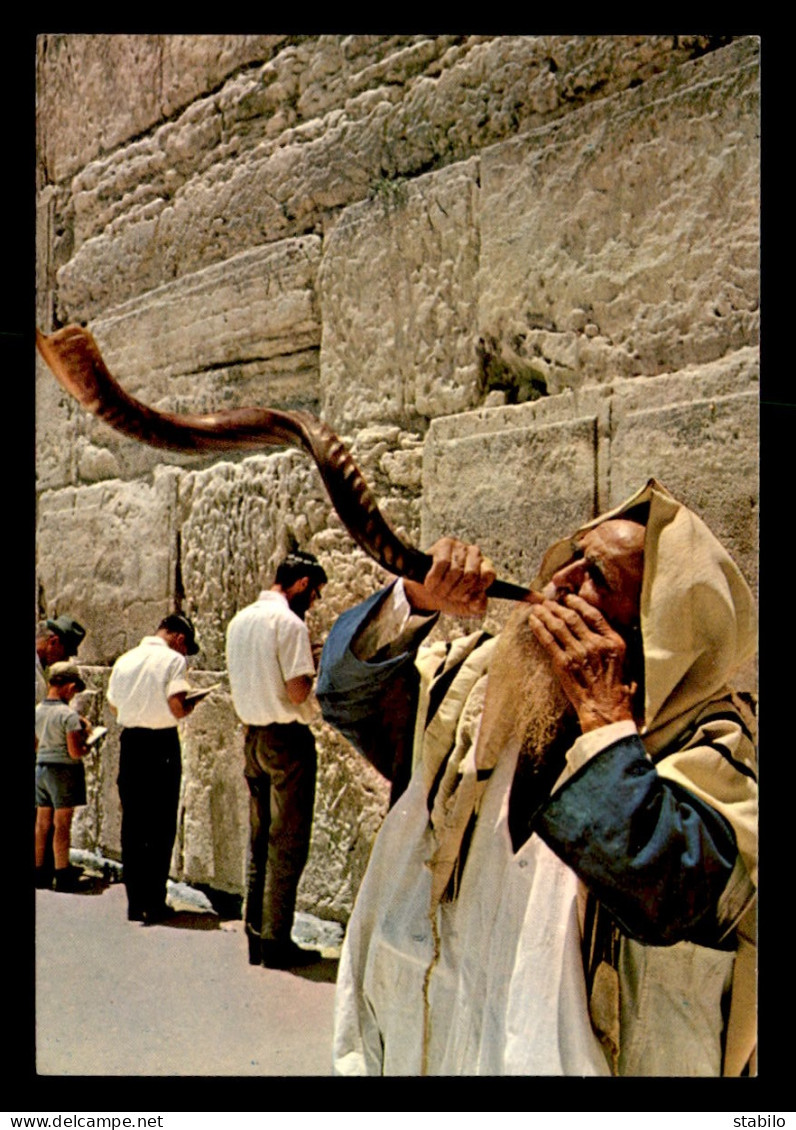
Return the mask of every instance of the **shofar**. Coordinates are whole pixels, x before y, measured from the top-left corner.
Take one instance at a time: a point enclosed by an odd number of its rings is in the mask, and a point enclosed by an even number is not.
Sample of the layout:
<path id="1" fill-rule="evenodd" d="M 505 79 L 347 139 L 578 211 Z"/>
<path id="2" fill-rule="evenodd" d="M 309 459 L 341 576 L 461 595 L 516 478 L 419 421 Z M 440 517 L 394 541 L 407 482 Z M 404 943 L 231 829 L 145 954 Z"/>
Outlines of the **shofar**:
<path id="1" fill-rule="evenodd" d="M 325 423 L 306 411 L 282 411 L 263 408 L 237 408 L 201 415 L 168 413 L 154 410 L 126 393 L 108 370 L 92 334 L 80 326 L 70 325 L 47 336 L 37 330 L 37 348 L 60 384 L 88 410 L 122 434 L 153 446 L 188 453 L 217 452 L 287 445 L 302 448 L 314 459 L 336 512 L 356 543 L 387 571 L 422 583 L 431 565 L 431 557 L 401 540 L 381 513 L 372 492 L 342 441 Z M 489 588 L 488 596 L 516 600 L 527 600 L 530 590 L 497 579 Z"/>

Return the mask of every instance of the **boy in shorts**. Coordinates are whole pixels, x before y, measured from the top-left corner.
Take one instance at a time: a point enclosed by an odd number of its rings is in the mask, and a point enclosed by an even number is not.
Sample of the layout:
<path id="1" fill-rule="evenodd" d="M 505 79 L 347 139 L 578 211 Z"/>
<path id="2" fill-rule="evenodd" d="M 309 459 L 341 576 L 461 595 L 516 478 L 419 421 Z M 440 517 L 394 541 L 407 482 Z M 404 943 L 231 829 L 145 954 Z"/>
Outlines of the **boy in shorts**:
<path id="1" fill-rule="evenodd" d="M 50 886 L 45 865 L 47 840 L 52 829 L 55 868 L 52 885 L 56 891 L 77 891 L 82 872 L 69 864 L 71 825 L 75 806 L 86 804 L 85 774 L 82 759 L 87 751 L 88 724 L 69 704 L 74 696 L 86 687 L 76 667 L 66 661 L 52 664 L 49 670 L 47 697 L 35 707 L 36 752 L 35 802 L 36 806 L 35 849 L 36 887 Z"/>

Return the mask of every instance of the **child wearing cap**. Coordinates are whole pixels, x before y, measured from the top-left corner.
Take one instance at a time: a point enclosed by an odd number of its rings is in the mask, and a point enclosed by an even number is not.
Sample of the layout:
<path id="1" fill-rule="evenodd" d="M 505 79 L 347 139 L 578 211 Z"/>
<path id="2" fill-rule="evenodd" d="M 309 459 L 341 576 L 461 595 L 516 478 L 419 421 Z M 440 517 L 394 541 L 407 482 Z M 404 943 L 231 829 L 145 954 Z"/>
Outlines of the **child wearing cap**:
<path id="1" fill-rule="evenodd" d="M 86 803 L 85 775 L 82 760 L 87 751 L 88 723 L 69 705 L 76 694 L 85 689 L 85 684 L 76 667 L 66 662 L 58 662 L 49 668 L 47 697 L 35 707 L 36 753 L 35 799 L 36 809 L 35 842 L 36 886 L 49 886 L 45 864 L 48 838 L 52 829 L 55 867 L 53 885 L 57 891 L 75 891 L 82 872 L 69 864 L 71 829 L 74 808 Z"/>

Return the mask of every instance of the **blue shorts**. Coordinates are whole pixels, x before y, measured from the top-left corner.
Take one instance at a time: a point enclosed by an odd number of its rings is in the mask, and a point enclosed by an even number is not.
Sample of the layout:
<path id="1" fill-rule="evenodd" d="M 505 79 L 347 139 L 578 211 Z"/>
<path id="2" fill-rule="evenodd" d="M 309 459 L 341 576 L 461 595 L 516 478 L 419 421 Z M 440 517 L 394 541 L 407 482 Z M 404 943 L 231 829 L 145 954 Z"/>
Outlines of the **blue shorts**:
<path id="1" fill-rule="evenodd" d="M 82 763 L 77 762 L 73 764 L 48 763 L 36 765 L 35 778 L 35 807 L 58 809 L 70 808 L 86 804 L 85 771 Z"/>

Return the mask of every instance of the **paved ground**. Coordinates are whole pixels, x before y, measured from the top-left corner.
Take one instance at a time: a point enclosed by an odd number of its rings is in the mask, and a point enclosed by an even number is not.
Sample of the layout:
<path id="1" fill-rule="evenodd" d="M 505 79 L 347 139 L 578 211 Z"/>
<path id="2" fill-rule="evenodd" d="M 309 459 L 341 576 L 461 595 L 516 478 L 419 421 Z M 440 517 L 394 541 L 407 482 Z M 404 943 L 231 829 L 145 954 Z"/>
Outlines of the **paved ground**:
<path id="1" fill-rule="evenodd" d="M 326 948 L 323 961 L 300 972 L 277 971 L 249 965 L 242 922 L 220 920 L 214 913 L 171 898 L 180 913 L 167 924 L 149 927 L 127 922 L 124 886 L 100 884 L 92 895 L 36 891 L 36 1069 L 40 1075 L 73 1076 L 259 1076 L 330 1075 L 333 994 L 339 950 Z"/>

